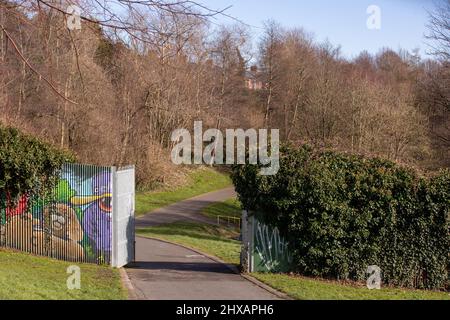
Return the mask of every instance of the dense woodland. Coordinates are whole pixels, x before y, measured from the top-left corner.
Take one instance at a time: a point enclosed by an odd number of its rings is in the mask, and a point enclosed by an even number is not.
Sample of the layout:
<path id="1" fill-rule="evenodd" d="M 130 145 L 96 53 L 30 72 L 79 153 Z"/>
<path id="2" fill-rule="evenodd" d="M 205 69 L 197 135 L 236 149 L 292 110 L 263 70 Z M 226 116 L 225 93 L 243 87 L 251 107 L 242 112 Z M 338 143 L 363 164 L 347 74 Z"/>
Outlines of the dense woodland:
<path id="1" fill-rule="evenodd" d="M 106 14 L 101 1 L 78 1 L 84 12 L 80 30 L 70 30 L 67 26 L 67 16 L 61 8 L 69 2 L 32 0 L 12 1 L 0 0 L 0 123 L 19 128 L 57 146 L 74 151 L 79 161 L 107 165 L 136 164 L 139 184 L 148 186 L 169 181 L 176 171 L 170 161 L 171 131 L 177 128 L 193 128 L 193 120 L 204 120 L 204 127 L 229 128 L 279 128 L 282 140 L 371 156 L 376 155 L 430 171 L 450 166 L 450 85 L 449 28 L 450 2 L 445 1 L 430 16 L 428 40 L 432 57 L 424 59 L 418 52 L 398 51 L 383 47 L 375 56 L 364 51 L 354 59 L 343 58 L 338 45 L 317 42 L 311 32 L 301 29 L 287 29 L 273 21 L 266 21 L 263 36 L 255 41 L 251 27 L 230 17 L 231 24 L 219 26 L 211 22 L 210 17 L 226 13 L 211 10 L 190 1 L 117 1 L 126 20 L 113 13 Z M 262 83 L 261 88 L 249 88 L 248 82 Z"/>

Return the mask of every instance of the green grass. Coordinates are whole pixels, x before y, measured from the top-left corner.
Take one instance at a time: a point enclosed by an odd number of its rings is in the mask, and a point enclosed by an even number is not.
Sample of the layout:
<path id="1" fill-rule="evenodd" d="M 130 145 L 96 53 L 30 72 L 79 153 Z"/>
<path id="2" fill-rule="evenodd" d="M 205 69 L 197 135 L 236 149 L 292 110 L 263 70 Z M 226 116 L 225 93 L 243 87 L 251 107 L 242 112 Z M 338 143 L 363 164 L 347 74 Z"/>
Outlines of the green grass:
<path id="1" fill-rule="evenodd" d="M 88 264 L 65 262 L 14 251 L 0 249 L 0 300 L 13 299 L 19 300 L 28 299 L 35 300 L 42 299 L 51 300 L 55 299 L 62 300 L 76 299 L 109 300 L 126 299 L 127 295 L 126 290 L 122 287 L 118 270 L 108 267 Z M 72 290 L 67 289 L 67 280 L 70 274 L 67 274 L 67 267 L 71 265 L 76 265 L 80 267 L 81 273 L 81 288 Z"/>
<path id="2" fill-rule="evenodd" d="M 450 300 L 450 293 L 441 292 L 418 290 L 413 290 L 394 288 L 385 288 L 370 290 L 363 285 L 358 285 L 341 284 L 341 283 L 283 274 L 251 273 L 254 277 L 274 288 L 287 294 L 293 298 L 301 300 L 394 300 L 420 300 L 443 299 Z"/>
<path id="3" fill-rule="evenodd" d="M 231 180 L 227 174 L 219 172 L 211 168 L 202 168 L 191 173 L 188 178 L 188 182 L 186 185 L 170 190 L 143 192 L 138 192 L 136 195 L 136 215 L 139 216 L 150 212 L 158 208 L 166 206 L 182 200 L 190 198 L 202 194 L 232 186 Z"/>
<path id="4" fill-rule="evenodd" d="M 191 223 L 181 223 L 180 222 L 159 226 L 136 229 L 136 233 L 141 236 L 156 238 L 169 241 L 187 246 L 217 257 L 225 262 L 238 265 L 240 254 L 240 242 L 233 239 L 239 234 L 232 230 L 211 225 Z"/>
<path id="5" fill-rule="evenodd" d="M 209 217 L 214 218 L 218 216 L 231 217 L 236 217 L 240 218 L 242 214 L 242 210 L 240 206 L 240 202 L 236 198 L 232 198 L 227 200 L 223 202 L 219 202 L 211 205 L 203 209 L 202 214 Z"/>

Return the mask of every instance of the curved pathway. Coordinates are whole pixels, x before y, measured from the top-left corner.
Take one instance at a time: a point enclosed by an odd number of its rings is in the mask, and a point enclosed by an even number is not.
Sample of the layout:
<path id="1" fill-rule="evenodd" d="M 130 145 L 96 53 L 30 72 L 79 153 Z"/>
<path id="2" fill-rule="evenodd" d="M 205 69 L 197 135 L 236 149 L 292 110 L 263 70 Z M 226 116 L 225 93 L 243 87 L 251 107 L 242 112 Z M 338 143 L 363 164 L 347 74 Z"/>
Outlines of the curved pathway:
<path id="1" fill-rule="evenodd" d="M 163 300 L 185 299 L 200 300 L 271 300 L 280 298 L 251 282 L 240 275 L 235 273 L 226 265 L 181 246 L 157 240 L 137 237 L 136 242 L 136 262 L 125 269 L 138 299 Z M 214 203 L 226 200 L 235 196 L 234 188 L 229 188 L 209 193 L 185 200 L 154 211 L 136 219 L 136 227 L 154 226 L 179 221 L 184 221 L 210 223 L 215 223 L 215 221 L 200 214 L 202 209 Z"/>
<path id="2" fill-rule="evenodd" d="M 160 225 L 179 221 L 190 222 L 199 222 L 215 224 L 214 220 L 204 216 L 201 213 L 202 209 L 216 202 L 221 202 L 236 196 L 234 189 L 233 187 L 208 193 L 178 202 L 174 204 L 161 208 L 155 210 L 149 213 L 139 217 L 135 220 L 136 227 L 144 227 Z"/>

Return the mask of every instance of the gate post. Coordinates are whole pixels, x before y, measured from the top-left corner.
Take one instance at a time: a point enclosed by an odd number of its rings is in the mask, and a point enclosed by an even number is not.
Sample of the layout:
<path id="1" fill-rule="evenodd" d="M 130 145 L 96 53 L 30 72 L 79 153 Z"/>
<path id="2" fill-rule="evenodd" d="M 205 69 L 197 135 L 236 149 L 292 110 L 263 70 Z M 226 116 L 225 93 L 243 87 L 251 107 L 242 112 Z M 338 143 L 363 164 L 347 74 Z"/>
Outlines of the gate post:
<path id="1" fill-rule="evenodd" d="M 240 260 L 242 269 L 246 272 L 253 272 L 253 244 L 254 240 L 253 233 L 253 216 L 249 216 L 247 211 L 243 209 L 242 214 L 242 218 L 241 237 L 242 241 L 241 252 Z"/>
<path id="2" fill-rule="evenodd" d="M 135 171 L 134 166 L 129 166 L 116 169 L 115 166 L 112 171 L 113 190 L 112 231 L 112 254 L 111 265 L 114 267 L 121 267 L 135 260 L 135 225 L 134 221 L 135 203 Z"/>
<path id="3" fill-rule="evenodd" d="M 117 171 L 116 167 L 112 167 L 111 170 L 112 192 L 112 214 L 111 219 L 112 227 L 111 229 L 112 233 L 111 238 L 112 236 L 111 247 L 111 266 L 113 267 L 117 265 L 117 252 L 118 248 L 117 244 L 118 244 L 117 234 L 118 230 L 117 221 L 118 214 L 117 213 L 118 208 L 117 185 L 117 176 L 116 171 Z"/>
<path id="4" fill-rule="evenodd" d="M 255 233 L 254 235 L 255 227 L 255 221 L 254 214 L 251 214 L 251 216 L 247 217 L 248 221 L 249 235 L 249 245 L 248 252 L 249 260 L 248 258 L 249 264 L 249 271 L 247 272 L 254 272 L 254 251 Z"/>

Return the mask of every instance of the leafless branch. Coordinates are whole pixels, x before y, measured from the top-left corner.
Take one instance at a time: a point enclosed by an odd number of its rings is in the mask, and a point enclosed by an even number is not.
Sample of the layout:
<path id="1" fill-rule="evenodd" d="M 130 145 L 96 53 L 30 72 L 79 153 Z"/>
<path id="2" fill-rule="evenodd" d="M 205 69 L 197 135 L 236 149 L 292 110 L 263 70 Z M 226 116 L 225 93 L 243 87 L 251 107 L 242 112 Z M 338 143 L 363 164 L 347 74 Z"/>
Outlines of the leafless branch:
<path id="1" fill-rule="evenodd" d="M 3 25 L 0 25 L 0 27 L 8 40 L 10 41 L 13 46 L 14 49 L 20 58 L 22 60 L 23 60 L 30 70 L 31 70 L 48 84 L 48 85 L 55 93 L 66 101 L 77 105 L 78 103 L 70 99 L 69 99 L 59 92 L 59 90 L 44 76 L 36 69 L 34 68 L 24 56 L 22 52 L 21 52 L 13 38 L 10 35 Z"/>

